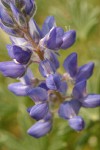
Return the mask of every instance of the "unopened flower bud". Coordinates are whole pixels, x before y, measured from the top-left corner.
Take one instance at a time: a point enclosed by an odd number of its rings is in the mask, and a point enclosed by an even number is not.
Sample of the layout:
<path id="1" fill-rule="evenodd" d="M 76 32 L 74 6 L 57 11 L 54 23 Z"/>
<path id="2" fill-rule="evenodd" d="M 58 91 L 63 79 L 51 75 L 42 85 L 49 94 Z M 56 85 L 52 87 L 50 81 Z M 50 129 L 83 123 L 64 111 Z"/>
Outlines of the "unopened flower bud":
<path id="1" fill-rule="evenodd" d="M 37 120 L 40 120 L 44 118 L 47 113 L 49 108 L 47 103 L 42 103 L 34 105 L 30 111 L 30 116 Z"/>
<path id="2" fill-rule="evenodd" d="M 47 122 L 43 121 L 45 122 L 39 121 L 33 125 L 28 131 L 28 134 L 36 138 L 39 138 L 45 135 L 51 130 L 52 126 L 51 121 L 45 121 Z"/>

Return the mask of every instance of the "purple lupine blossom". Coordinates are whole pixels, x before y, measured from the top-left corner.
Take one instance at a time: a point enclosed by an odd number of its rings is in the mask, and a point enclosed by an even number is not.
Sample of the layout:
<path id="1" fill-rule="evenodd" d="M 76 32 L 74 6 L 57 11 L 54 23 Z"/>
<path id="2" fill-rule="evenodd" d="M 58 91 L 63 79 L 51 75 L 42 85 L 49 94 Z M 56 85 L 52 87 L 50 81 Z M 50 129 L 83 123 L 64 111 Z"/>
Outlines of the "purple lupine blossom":
<path id="1" fill-rule="evenodd" d="M 66 101 L 65 101 L 61 104 L 58 112 L 60 117 L 67 120 L 76 116 L 77 116 L 81 107 L 81 103 L 79 101 L 72 99 L 74 100 Z"/>
<path id="2" fill-rule="evenodd" d="M 50 132 L 51 128 L 52 128 L 51 121 L 45 121 L 41 122 L 43 121 L 39 121 L 33 125 L 28 131 L 28 135 L 29 134 L 34 137 L 37 138 L 39 138 L 45 135 L 49 132 Z"/>
<path id="3" fill-rule="evenodd" d="M 82 128 L 80 128 L 80 125 L 78 129 L 78 121 L 79 121 L 83 124 L 82 126 L 84 129 L 84 120 L 81 118 L 77 116 L 81 108 L 81 107 L 90 108 L 94 108 L 98 106 L 100 106 L 100 95 L 96 94 L 89 94 L 88 96 L 86 89 L 86 81 L 84 81 L 86 80 L 82 81 L 76 84 L 73 89 L 72 94 L 72 99 L 70 101 L 66 101 L 61 104 L 58 112 L 60 117 L 66 120 L 68 120 L 70 126 L 74 129 L 78 131 L 82 130 Z M 74 123 L 75 121 L 75 125 L 74 127 Z"/>
<path id="4" fill-rule="evenodd" d="M 29 94 L 30 90 L 34 89 L 38 83 L 39 81 L 35 78 L 34 77 L 30 69 L 28 67 L 27 71 L 23 77 L 19 78 L 20 82 L 13 83 L 8 85 L 8 89 L 13 93 L 18 96 L 27 96 Z"/>
<path id="5" fill-rule="evenodd" d="M 24 74 L 26 70 L 26 66 L 19 64 L 17 64 L 12 61 L 9 61 L 5 62 L 0 62 L 0 73 L 1 71 L 3 75 L 7 77 L 15 78 L 22 77 Z"/>
<path id="6" fill-rule="evenodd" d="M 92 76 L 94 67 L 94 63 L 93 62 L 89 62 L 89 63 L 84 65 L 80 67 L 78 67 L 77 62 L 77 53 L 73 53 L 69 55 L 65 60 L 63 65 L 65 69 L 67 72 L 66 76 L 69 76 L 67 77 L 72 78 L 72 80 L 76 82 L 76 83 L 82 81 L 82 80 L 86 80 Z"/>
<path id="7" fill-rule="evenodd" d="M 8 53 L 10 57 L 18 62 L 18 63 L 23 64 L 27 64 L 29 61 L 31 57 L 32 52 L 31 51 L 31 50 L 27 48 L 25 49 L 22 47 L 21 47 L 14 45 L 7 45 Z"/>
<path id="8" fill-rule="evenodd" d="M 4 24 L 8 26 L 9 27 L 13 27 L 14 25 L 14 24 L 13 20 L 7 12 L 3 7 L 4 6 L 0 5 L 0 16 L 1 20 L 3 23 Z"/>
<path id="9" fill-rule="evenodd" d="M 40 120 L 44 118 L 46 116 L 44 115 L 48 113 L 48 110 L 49 108 L 47 103 L 41 103 L 39 104 L 34 105 L 30 111 L 30 116 L 37 120 Z"/>
<path id="10" fill-rule="evenodd" d="M 83 82 L 78 82 L 80 83 L 76 84 L 73 90 L 73 97 L 79 101 L 81 102 L 82 106 L 83 107 L 90 108 L 94 108 L 98 106 L 100 106 L 100 95 L 96 94 L 88 94 L 86 90 L 86 81 L 81 81 Z"/>
<path id="11" fill-rule="evenodd" d="M 61 27 L 57 27 L 55 19 L 53 16 L 48 16 L 44 22 L 41 30 L 33 18 L 36 11 L 36 7 L 35 0 L 2 0 L 0 4 L 0 26 L 4 31 L 10 35 L 11 45 L 7 45 L 8 54 L 12 60 L 7 62 L 0 62 L 0 71 L 4 76 L 12 78 L 17 78 L 20 82 L 13 83 L 8 85 L 8 89 L 13 93 L 18 96 L 27 96 L 31 98 L 35 105 L 28 107 L 27 111 L 31 117 L 37 121 L 33 126 L 28 129 L 28 134 L 36 138 L 39 138 L 49 133 L 52 128 L 53 122 L 53 118 L 55 111 L 62 118 L 68 121 L 69 126 L 73 129 L 77 131 L 83 130 L 85 126 L 85 122 L 83 118 L 78 115 L 81 108 L 94 108 L 100 106 L 100 94 L 88 94 L 86 87 L 87 80 L 92 76 L 93 71 L 95 63 L 91 62 L 80 67 L 78 67 L 77 58 L 77 53 L 73 53 L 68 56 L 64 61 L 63 66 L 66 71 L 67 72 L 61 75 L 57 70 L 60 66 L 58 58 L 60 49 L 64 50 L 69 48 L 75 43 L 76 37 L 76 30 L 70 30 L 65 32 Z M 43 78 L 43 80 L 34 77 L 32 72 L 29 68 L 29 66 L 34 63 L 38 63 L 38 69 Z M 69 84 L 69 80 L 72 85 L 72 93 L 69 95 L 67 95 L 67 91 Z"/>
<path id="12" fill-rule="evenodd" d="M 82 117 L 78 116 L 74 116 L 76 117 L 71 118 L 68 120 L 69 126 L 73 129 L 77 131 L 80 131 L 84 129 L 85 125 L 85 123 Z"/>

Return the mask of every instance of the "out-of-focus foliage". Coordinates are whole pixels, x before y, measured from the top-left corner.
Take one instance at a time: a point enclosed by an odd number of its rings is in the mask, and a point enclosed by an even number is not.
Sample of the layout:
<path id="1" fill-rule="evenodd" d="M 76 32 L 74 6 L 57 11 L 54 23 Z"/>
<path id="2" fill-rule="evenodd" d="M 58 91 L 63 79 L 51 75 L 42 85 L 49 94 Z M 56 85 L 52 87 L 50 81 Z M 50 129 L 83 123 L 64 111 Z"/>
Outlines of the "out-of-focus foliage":
<path id="1" fill-rule="evenodd" d="M 53 8 L 54 10 L 55 17 L 56 16 L 60 16 L 61 18 L 65 16 L 66 9 L 68 12 L 68 19 L 69 27 L 66 24 L 65 28 L 67 29 L 70 28 L 72 25 L 78 32 L 78 38 L 81 40 L 86 40 L 88 38 L 89 34 L 93 29 L 99 22 L 99 21 L 98 17 L 100 12 L 100 8 L 98 6 L 94 7 L 89 3 L 87 2 L 89 1 L 77 0 L 70 0 L 72 1 L 67 0 L 64 7 L 63 3 L 60 3 L 63 1 L 59 1 L 60 5 L 65 9 L 63 13 L 57 6 L 57 8 Z"/>
<path id="2" fill-rule="evenodd" d="M 100 141 L 99 143 L 100 137 L 100 108 L 90 109 L 82 109 L 80 113 L 86 121 L 86 128 L 83 132 L 78 133 L 69 128 L 67 121 L 58 118 L 58 116 L 55 117 L 54 126 L 52 132 L 48 135 L 38 140 L 31 137 L 26 133 L 27 129 L 34 123 L 28 115 L 26 111 L 27 107 L 33 104 L 29 98 L 23 97 L 17 97 L 8 91 L 7 86 L 10 83 L 15 81 L 8 78 L 4 78 L 0 73 L 0 150 L 68 150 L 99 150 L 100 146 Z M 95 61 L 95 68 L 93 77 L 89 80 L 88 85 L 88 91 L 91 93 L 100 93 L 100 37 L 99 39 L 100 33 L 100 28 L 99 24 L 100 16 L 99 9 L 100 1 L 98 0 L 57 0 L 52 0 L 48 1 L 44 0 L 36 0 L 38 8 L 37 13 L 35 17 L 36 20 L 39 24 L 41 28 L 43 21 L 47 15 L 54 15 L 57 21 L 57 24 L 62 27 L 66 30 L 72 29 L 76 29 L 78 38 L 75 45 L 67 51 L 61 51 L 61 57 L 59 58 L 62 66 L 64 58 L 69 54 L 74 51 L 78 53 L 79 57 L 79 66 L 90 61 Z M 0 61 L 10 60 L 7 54 L 6 47 L 5 45 L 9 42 L 8 36 L 0 30 Z M 34 75 L 40 76 L 38 72 L 36 66 L 32 67 Z M 64 72 L 63 66 L 58 72 Z"/>

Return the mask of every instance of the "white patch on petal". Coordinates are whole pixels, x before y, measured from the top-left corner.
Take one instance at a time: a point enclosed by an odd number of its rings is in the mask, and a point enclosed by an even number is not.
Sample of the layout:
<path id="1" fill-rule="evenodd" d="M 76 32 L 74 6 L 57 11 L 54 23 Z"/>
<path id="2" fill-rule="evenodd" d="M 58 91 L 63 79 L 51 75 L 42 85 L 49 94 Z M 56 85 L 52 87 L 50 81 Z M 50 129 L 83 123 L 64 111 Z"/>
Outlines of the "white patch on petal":
<path id="1" fill-rule="evenodd" d="M 13 59 L 13 61 L 17 64 L 21 64 L 15 60 L 17 59 Z"/>

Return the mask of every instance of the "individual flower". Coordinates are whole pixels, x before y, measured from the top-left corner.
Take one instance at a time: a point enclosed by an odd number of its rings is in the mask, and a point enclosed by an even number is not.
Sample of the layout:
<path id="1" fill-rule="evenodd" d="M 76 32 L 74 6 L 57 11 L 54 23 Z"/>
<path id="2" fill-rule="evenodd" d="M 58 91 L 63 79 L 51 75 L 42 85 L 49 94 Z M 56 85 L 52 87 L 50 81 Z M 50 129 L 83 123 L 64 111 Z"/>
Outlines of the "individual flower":
<path id="1" fill-rule="evenodd" d="M 62 28 L 58 27 L 53 27 L 49 32 L 44 38 L 40 40 L 40 42 L 42 46 L 52 50 L 56 51 L 60 49 L 66 49 L 72 46 L 74 43 L 76 39 L 76 32 L 73 30 L 68 31 L 64 33 L 64 30 Z"/>
<path id="2" fill-rule="evenodd" d="M 35 103 L 44 102 L 48 100 L 48 94 L 46 90 L 40 87 L 35 87 L 37 88 L 34 88 L 29 91 L 28 92 L 28 96 L 31 97 L 31 98 Z"/>
<path id="3" fill-rule="evenodd" d="M 23 0 L 24 6 L 25 6 L 23 11 L 25 16 L 27 17 L 31 17 L 35 14 L 36 10 L 36 5 L 35 0 L 30 0 L 26 1 L 28 0 Z"/>
<path id="4" fill-rule="evenodd" d="M 44 22 L 42 28 L 42 30 L 41 30 L 43 34 L 44 37 L 47 33 L 49 33 L 50 30 L 54 27 L 56 27 L 56 22 L 54 17 L 52 16 L 48 16 Z"/>
<path id="5" fill-rule="evenodd" d="M 41 61 L 39 65 L 39 70 L 42 76 L 45 77 L 49 76 L 50 74 L 54 74 L 56 72 L 57 68 L 56 62 L 55 64 L 51 61 L 47 59 L 46 59 L 42 61 Z"/>
<path id="6" fill-rule="evenodd" d="M 93 73 L 94 65 L 94 64 L 95 63 L 91 62 L 80 67 L 78 67 L 77 62 L 77 53 L 73 53 L 69 55 L 65 60 L 63 65 L 65 70 L 66 70 L 67 74 L 65 74 L 66 78 L 68 78 L 74 80 L 76 83 L 81 81 L 89 79 Z"/>
<path id="7" fill-rule="evenodd" d="M 49 109 L 48 103 L 47 102 L 45 103 L 40 103 L 33 106 L 30 111 L 29 114 L 31 117 L 38 121 L 39 120 L 43 119 L 46 115 L 48 113 Z"/>
<path id="8" fill-rule="evenodd" d="M 79 101 L 81 102 L 82 106 L 82 107 L 91 108 L 99 107 L 100 105 L 100 95 L 98 94 L 88 94 L 86 90 L 86 81 L 81 81 L 83 82 L 78 82 L 80 83 L 76 84 L 73 90 L 73 97 Z"/>
<path id="9" fill-rule="evenodd" d="M 68 122 L 71 128 L 73 128 L 75 130 L 79 131 L 83 130 L 85 125 L 84 121 L 81 117 L 77 116 L 81 107 L 81 103 L 79 101 L 72 99 L 74 100 L 68 101 L 66 101 L 61 104 L 59 109 L 58 113 L 60 117 L 66 120 L 68 120 Z"/>
<path id="10" fill-rule="evenodd" d="M 19 64 L 17 64 L 12 61 L 9 61 L 5 62 L 0 62 L 0 72 L 2 72 L 2 73 L 5 77 L 18 78 L 22 77 L 25 73 L 26 69 L 26 66 Z"/>
<path id="11" fill-rule="evenodd" d="M 8 45 L 7 47 L 9 56 L 14 60 L 19 63 L 22 64 L 27 64 L 29 61 L 31 57 L 32 53 L 32 51 L 30 49 L 21 47 L 14 45 Z"/>
<path id="12" fill-rule="evenodd" d="M 88 95 L 86 91 L 86 81 L 84 81 L 86 80 L 82 81 L 76 84 L 74 88 L 73 87 L 72 98 L 70 101 L 65 101 L 61 104 L 59 109 L 58 112 L 59 116 L 64 119 L 67 120 L 68 120 L 68 122 L 71 127 L 72 128 L 78 131 L 82 130 L 83 128 L 84 130 L 85 125 L 84 120 L 79 116 L 77 116 L 81 107 L 89 108 L 93 108 L 98 107 L 100 106 L 100 95 L 96 94 L 90 94 Z"/>
<path id="13" fill-rule="evenodd" d="M 66 82 L 62 80 L 62 76 L 60 74 L 54 73 L 56 74 L 50 74 L 46 79 L 46 83 L 47 87 L 51 90 L 55 90 L 62 93 L 62 94 L 66 93 L 67 89 L 67 83 Z"/>
<path id="14" fill-rule="evenodd" d="M 61 49 L 65 50 L 66 49 L 70 47 L 75 43 L 76 39 L 76 31 L 74 30 L 70 30 L 66 32 L 65 32 L 62 38 L 63 42 L 61 46 Z"/>
<path id="15" fill-rule="evenodd" d="M 74 100 L 66 101 L 65 101 L 61 104 L 58 112 L 60 117 L 64 119 L 68 119 L 67 120 L 74 117 L 75 116 L 77 116 L 81 107 L 81 103 L 79 101 L 72 99 Z"/>
<path id="16" fill-rule="evenodd" d="M 39 138 L 45 135 L 49 132 L 50 132 L 51 128 L 52 128 L 52 124 L 51 121 L 40 121 L 36 122 L 29 130 L 28 128 L 28 132 L 27 130 L 28 134 L 36 138 Z"/>
<path id="17" fill-rule="evenodd" d="M 61 27 L 57 27 L 56 24 L 55 20 L 53 16 L 50 16 L 46 18 L 42 27 L 42 31 L 43 37 L 40 41 L 40 45 L 42 45 L 42 46 L 52 50 L 66 49 L 73 45 L 76 39 L 76 32 L 73 30 L 72 30 L 65 32 L 64 31 Z"/>
<path id="18" fill-rule="evenodd" d="M 20 82 L 15 83 L 9 84 L 8 89 L 13 93 L 18 96 L 27 96 L 28 95 L 28 91 L 33 88 L 32 86 L 28 85 L 24 85 Z"/>
<path id="19" fill-rule="evenodd" d="M 12 27 L 14 26 L 14 24 L 13 20 L 4 8 L 0 3 L 0 19 L 1 21 L 5 26 Z"/>
<path id="20" fill-rule="evenodd" d="M 24 73 L 24 77 L 23 75 L 20 79 L 19 77 L 20 82 L 13 83 L 8 85 L 8 89 L 13 93 L 18 96 L 28 96 L 28 92 L 34 88 L 38 85 L 38 80 L 33 76 L 32 71 L 28 68 L 25 74 Z"/>
<path id="21" fill-rule="evenodd" d="M 85 123 L 82 117 L 78 116 L 74 116 L 76 117 L 71 118 L 68 120 L 69 126 L 73 129 L 77 131 L 80 131 L 84 129 L 85 127 Z"/>

